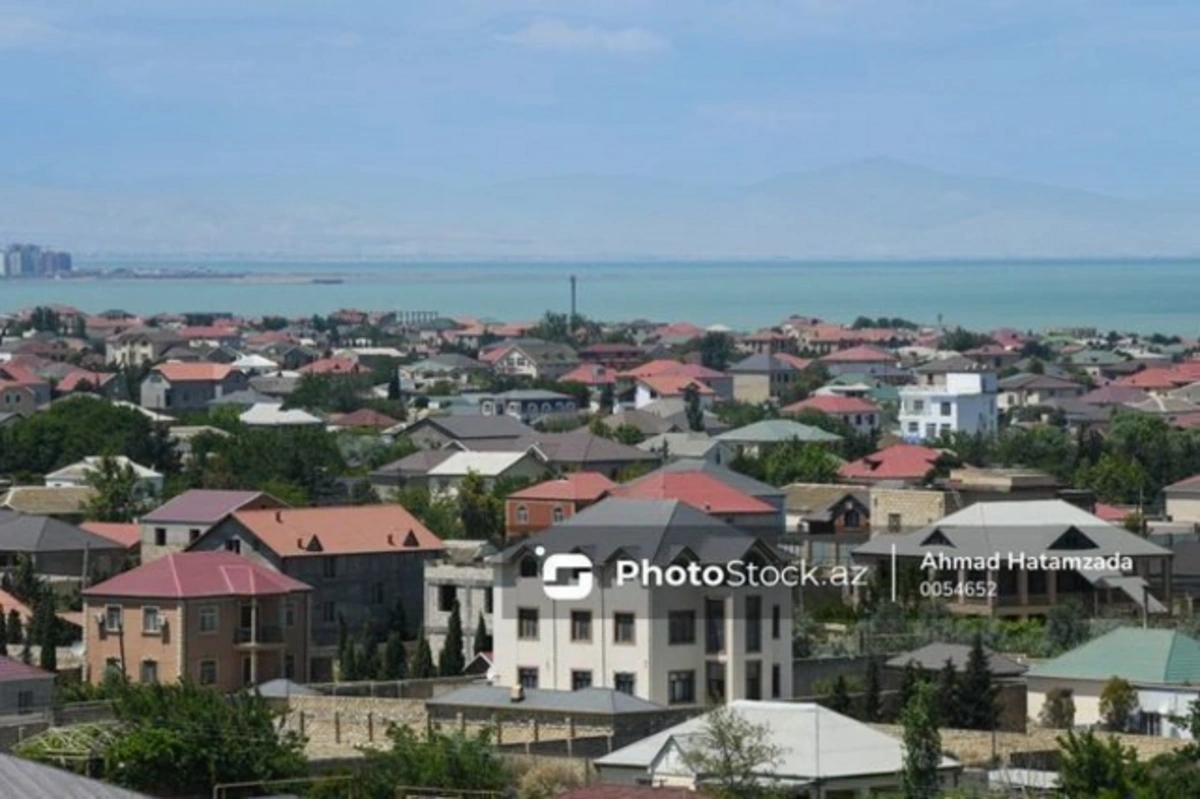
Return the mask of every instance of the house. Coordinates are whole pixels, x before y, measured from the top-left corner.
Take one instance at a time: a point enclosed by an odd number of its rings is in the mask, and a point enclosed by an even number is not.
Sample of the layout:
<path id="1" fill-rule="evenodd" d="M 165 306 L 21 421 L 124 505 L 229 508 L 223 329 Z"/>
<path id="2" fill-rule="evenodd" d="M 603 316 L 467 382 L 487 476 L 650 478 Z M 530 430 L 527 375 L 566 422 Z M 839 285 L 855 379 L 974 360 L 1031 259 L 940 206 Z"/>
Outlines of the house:
<path id="1" fill-rule="evenodd" d="M 703 471 L 677 472 L 658 470 L 628 483 L 613 487 L 607 494 L 612 497 L 652 500 L 679 500 L 714 518 L 719 519 L 731 526 L 767 540 L 774 540 L 783 532 L 784 518 L 779 509 L 763 500 L 745 493 L 714 476 Z"/>
<path id="2" fill-rule="evenodd" d="M 89 487 L 70 487 L 56 488 L 40 486 L 14 486 L 5 493 L 0 501 L 0 509 L 6 509 L 28 515 L 52 517 L 67 522 L 81 521 L 87 513 L 87 506 L 95 496 L 95 490 Z"/>
<path id="3" fill-rule="evenodd" d="M 66 487 L 86 487 L 94 474 L 101 468 L 104 458 L 91 456 L 45 475 L 45 483 L 47 487 L 59 488 Z M 136 463 L 122 455 L 113 456 L 113 461 L 117 468 L 123 471 L 128 468 L 136 477 L 135 490 L 141 497 L 156 497 L 162 495 L 164 477 L 161 473 Z"/>
<path id="4" fill-rule="evenodd" d="M 840 799 L 900 793 L 905 751 L 901 741 L 870 726 L 812 702 L 760 701 L 737 700 L 729 707 L 748 723 L 766 731 L 764 744 L 779 752 L 776 761 L 749 775 L 760 782 L 765 790 L 786 786 L 786 795 L 811 799 Z M 704 784 L 704 775 L 697 774 L 687 765 L 688 755 L 696 746 L 704 746 L 708 717 L 700 715 L 595 760 L 600 783 L 638 786 L 653 785 L 686 788 L 697 792 Z M 944 755 L 937 766 L 944 787 L 956 786 L 962 766 Z"/>
<path id="5" fill-rule="evenodd" d="M 1124 406 L 1137 403 L 1150 398 L 1149 394 L 1139 388 L 1128 387 L 1111 383 L 1079 396 L 1080 401 L 1086 404 L 1102 407 Z"/>
<path id="6" fill-rule="evenodd" d="M 560 378 L 560 383 L 576 383 L 586 386 L 589 390 L 590 404 L 592 408 L 606 412 L 611 412 L 612 408 L 600 408 L 600 401 L 605 389 L 615 389 L 617 372 L 612 368 L 593 363 L 584 362 Z"/>
<path id="7" fill-rule="evenodd" d="M 753 355 L 771 355 L 794 350 L 797 341 L 791 336 L 776 330 L 767 329 L 751 334 L 742 336 L 737 339 L 738 348 Z"/>
<path id="8" fill-rule="evenodd" d="M 898 382 L 907 378 L 907 373 L 899 364 L 899 357 L 891 352 L 874 346 L 864 345 L 834 351 L 822 356 L 819 360 L 833 377 L 849 374 L 863 374 L 890 382 Z"/>
<path id="9" fill-rule="evenodd" d="M 605 499 L 537 535 L 514 544 L 493 558 L 495 615 L 494 667 L 501 684 L 554 689 L 611 688 L 664 706 L 689 707 L 740 698 L 791 698 L 791 588 L 778 583 L 769 586 L 760 582 L 740 587 L 655 583 L 651 572 L 691 563 L 717 567 L 744 560 L 777 568 L 784 565 L 783 554 L 761 539 L 717 520 L 680 500 Z M 552 564 L 554 556 L 570 561 L 570 567 L 588 576 L 572 585 L 552 585 L 542 582 L 543 564 Z M 644 580 L 628 576 L 629 568 L 646 569 Z M 560 573 L 547 572 L 553 583 Z"/>
<path id="10" fill-rule="evenodd" d="M 172 552 L 182 551 L 197 540 L 225 517 L 238 510 L 272 509 L 287 507 L 284 503 L 265 493 L 256 491 L 192 489 L 176 496 L 139 519 L 142 563 L 147 563 Z"/>
<path id="11" fill-rule="evenodd" d="M 925 482 L 945 454 L 943 450 L 912 444 L 897 444 L 872 453 L 857 460 L 842 465 L 839 469 L 839 479 L 848 482 L 867 484 L 878 483 L 901 484 L 917 484 Z"/>
<path id="12" fill-rule="evenodd" d="M 901 436 L 911 443 L 934 440 L 943 435 L 958 433 L 993 435 L 998 427 L 997 382 L 995 373 L 988 368 L 961 356 L 954 356 L 917 367 L 918 385 L 901 387 L 899 419 Z"/>
<path id="13" fill-rule="evenodd" d="M 1142 734 L 1168 738 L 1192 738 L 1187 724 L 1176 720 L 1188 717 L 1190 705 L 1200 697 L 1200 642 L 1178 630 L 1121 627 L 1050 660 L 1033 666 L 1026 674 L 1029 716 L 1037 718 L 1051 689 L 1069 690 L 1075 707 L 1075 725 L 1093 725 L 1103 722 L 1100 705 L 1104 687 L 1111 678 L 1118 677 L 1130 682 L 1138 694 L 1138 723 Z"/>
<path id="14" fill-rule="evenodd" d="M 176 413 L 205 410 L 208 402 L 223 395 L 246 389 L 249 381 L 245 374 L 226 364 L 166 362 L 155 366 L 141 383 L 140 404 L 145 408 Z"/>
<path id="15" fill-rule="evenodd" d="M 479 405 L 480 413 L 484 416 L 498 416 L 507 415 L 524 422 L 529 422 L 545 416 L 556 414 L 571 414 L 578 410 L 575 398 L 569 395 L 558 392 L 540 389 L 514 389 L 490 396 L 480 398 Z"/>
<path id="16" fill-rule="evenodd" d="M 964 350 L 961 355 L 995 371 L 999 371 L 1014 367 L 1017 362 L 1023 357 L 1019 349 L 1011 349 L 996 343 L 990 343 L 982 346 Z"/>
<path id="17" fill-rule="evenodd" d="M 587 471 L 566 474 L 557 478 L 541 482 L 510 494 L 506 499 L 506 534 L 510 539 L 539 532 L 572 516 L 603 498 L 618 485 L 603 474 Z"/>
<path id="18" fill-rule="evenodd" d="M 1044 617 L 1051 607 L 1066 601 L 1077 601 L 1088 613 L 1165 613 L 1171 602 L 1171 552 L 1062 500 L 1032 500 L 1020 502 L 979 502 L 943 518 L 939 522 L 914 532 L 875 537 L 854 551 L 854 561 L 878 569 L 885 580 L 891 572 L 891 561 L 900 569 L 915 568 L 932 575 L 925 584 L 927 591 L 939 593 L 952 613 L 1001 617 Z"/>
<path id="19" fill-rule="evenodd" d="M 1051 401 L 1080 397 L 1085 393 L 1085 387 L 1073 381 L 1044 374 L 1030 374 L 1022 373 L 998 380 L 998 405 L 1003 410 L 1009 410 L 1014 408 L 1043 405 Z"/>
<path id="20" fill-rule="evenodd" d="M 728 370 L 733 377 L 733 389 L 734 399 L 741 402 L 760 403 L 778 399 L 787 393 L 796 382 L 802 371 L 789 361 L 769 353 L 759 353 L 750 356 L 730 366 Z"/>
<path id="21" fill-rule="evenodd" d="M 459 353 L 436 353 L 428 358 L 397 368 L 402 381 L 406 378 L 411 381 L 414 387 L 418 388 L 442 381 L 447 381 L 460 386 L 467 386 L 473 376 L 484 373 L 488 370 L 488 366 L 473 358 Z"/>
<path id="22" fill-rule="evenodd" d="M 146 363 L 155 363 L 161 359 L 166 351 L 185 342 L 183 338 L 173 331 L 161 328 L 136 328 L 119 333 L 106 341 L 105 362 L 111 366 L 119 367 L 140 366 Z"/>
<path id="23" fill-rule="evenodd" d="M 381 432 L 393 428 L 401 422 L 387 415 L 369 408 L 362 408 L 353 412 L 336 414 L 332 415 L 328 420 L 328 426 L 333 429 L 343 429 Z"/>
<path id="24" fill-rule="evenodd" d="M 708 461 L 696 459 L 681 459 L 670 462 L 659 468 L 657 472 L 674 473 L 703 473 L 711 476 L 742 493 L 761 500 L 782 513 L 785 506 L 785 492 L 781 488 L 762 482 L 724 466 L 714 464 Z"/>
<path id="25" fill-rule="evenodd" d="M 1028 716 L 1026 686 L 1023 678 L 1029 666 L 984 647 L 983 654 L 997 694 L 996 705 L 998 709 L 997 730 L 1023 733 L 1027 730 Z M 905 670 L 910 664 L 918 670 L 923 678 L 936 681 L 948 662 L 959 675 L 966 670 L 973 646 L 940 642 L 934 642 L 912 651 L 895 656 L 886 661 L 882 670 L 884 690 L 899 690 L 903 683 Z"/>
<path id="26" fill-rule="evenodd" d="M 1191 522 L 1200 525 L 1200 475 L 1194 475 L 1167 486 L 1163 491 L 1165 503 L 1165 512 L 1168 518 L 1173 521 Z"/>
<path id="27" fill-rule="evenodd" d="M 669 433 L 678 433 L 689 429 L 685 418 L 682 425 L 670 419 L 643 409 L 621 408 L 613 413 L 601 417 L 601 423 L 610 430 L 615 430 L 620 427 L 625 426 L 633 427 L 646 436 L 653 436 Z"/>
<path id="28" fill-rule="evenodd" d="M 459 451 L 429 469 L 425 476 L 428 489 L 435 494 L 446 496 L 456 496 L 463 481 L 473 473 L 481 478 L 486 489 L 490 491 L 501 480 L 538 480 L 547 473 L 545 457 L 533 446 L 527 450 L 515 451 Z"/>
<path id="29" fill-rule="evenodd" d="M 639 410 L 659 417 L 669 422 L 678 430 L 690 430 L 691 428 L 686 402 L 681 398 L 664 398 L 653 401 L 645 405 Z M 719 416 L 710 410 L 701 408 L 701 428 L 710 435 L 716 435 L 729 429 L 729 425 L 722 421 Z"/>
<path id="30" fill-rule="evenodd" d="M 646 356 L 642 348 L 633 344 L 600 342 L 579 350 L 579 358 L 585 363 L 595 363 L 618 372 L 631 368 L 642 362 Z"/>
<path id="31" fill-rule="evenodd" d="M 276 427 L 315 426 L 325 424 L 320 418 L 300 408 L 284 409 L 281 403 L 273 402 L 262 402 L 254 405 L 240 414 L 238 418 L 241 423 L 249 426 Z"/>
<path id="32" fill-rule="evenodd" d="M 824 568 L 836 566 L 847 567 L 851 564 L 851 554 L 854 548 L 868 540 L 870 532 L 870 507 L 867 491 L 846 486 L 825 484 L 792 484 L 785 487 L 785 529 L 779 541 L 780 548 L 803 560 L 806 565 Z"/>
<path id="33" fill-rule="evenodd" d="M 634 407 L 640 409 L 655 401 L 662 399 L 684 399 L 690 391 L 694 391 L 702 408 L 711 409 L 717 394 L 704 383 L 685 375 L 655 375 L 636 379 L 635 386 Z"/>
<path id="34" fill-rule="evenodd" d="M 817 394 L 787 406 L 780 410 L 782 414 L 798 414 L 807 410 L 817 411 L 841 420 L 857 432 L 869 436 L 882 426 L 882 414 L 879 407 L 866 399 L 849 396 L 839 396 L 835 394 Z"/>
<path id="35" fill-rule="evenodd" d="M 128 557 L 140 561 L 141 530 L 139 525 L 135 523 L 85 521 L 79 524 L 80 529 L 100 536 L 116 543 L 124 547 Z"/>
<path id="36" fill-rule="evenodd" d="M 461 450 L 453 447 L 442 449 L 423 449 L 385 465 L 371 472 L 369 476 L 370 485 L 380 497 L 387 498 L 412 480 L 424 483 L 426 476 L 431 469 L 448 459 Z"/>
<path id="37" fill-rule="evenodd" d="M 184 679 L 227 692 L 275 678 L 308 681 L 310 586 L 230 551 L 172 553 L 83 590 L 85 630 L 85 679 L 96 685 L 113 669 L 130 681 L 144 683 L 171 683 Z"/>
<path id="38" fill-rule="evenodd" d="M 618 374 L 618 386 L 622 389 L 636 385 L 638 381 L 650 378 L 685 378 L 696 381 L 712 390 L 712 396 L 718 400 L 729 400 L 733 398 L 733 379 L 731 375 L 696 364 L 664 359 L 656 359 Z M 642 406 L 635 401 L 636 408 Z M 688 385 L 686 380 L 681 385 Z"/>
<path id="39" fill-rule="evenodd" d="M 440 653 L 444 647 L 451 617 L 457 607 L 462 626 L 464 653 L 476 652 L 475 636 L 479 619 L 483 618 L 486 629 L 490 631 L 494 628 L 493 608 L 492 568 L 485 560 L 495 553 L 495 548 L 486 541 L 457 540 L 444 542 L 445 549 L 439 558 L 426 563 L 424 571 L 424 617 L 420 627 L 433 653 Z"/>
<path id="40" fill-rule="evenodd" d="M 6 416 L 19 418 L 32 414 L 40 404 L 38 400 L 38 393 L 33 387 L 13 381 L 0 378 L 0 407 Z"/>
<path id="41" fill-rule="evenodd" d="M 377 505 L 285 509 L 237 510 L 222 520 L 190 546 L 190 551 L 231 550 L 313 587 L 311 623 L 310 681 L 330 681 L 341 618 L 350 629 L 360 629 L 369 618 L 380 629 L 385 628 L 398 604 L 403 606 L 406 619 L 423 619 L 423 573 L 426 560 L 443 552 L 442 542 L 401 505 L 381 504 Z"/>
<path id="42" fill-rule="evenodd" d="M 532 379 L 542 378 L 556 380 L 577 366 L 581 360 L 572 348 L 564 344 L 533 339 L 515 339 L 500 345 L 502 353 L 491 362 L 491 369 L 498 374 L 525 377 Z"/>
<path id="43" fill-rule="evenodd" d="M 805 444 L 815 444 L 832 445 L 841 442 L 842 437 L 819 428 L 803 424 L 787 419 L 766 419 L 716 435 L 717 440 L 734 446 L 739 452 L 752 456 L 760 454 L 765 447 L 795 441 Z"/>
<path id="44" fill-rule="evenodd" d="M 28 557 L 37 573 L 52 580 L 65 581 L 79 581 L 87 574 L 111 573 L 117 570 L 124 561 L 126 550 L 124 546 L 105 537 L 88 532 L 72 524 L 47 516 L 34 516 L 0 509 L 0 569 L 13 569 L 21 556 Z"/>
<path id="45" fill-rule="evenodd" d="M 536 448 L 548 468 L 560 473 L 587 471 L 601 473 L 615 479 L 627 468 L 658 464 L 659 459 L 656 454 L 591 433 L 587 428 L 578 428 L 565 433 L 537 433 L 515 440 L 478 440 L 471 442 L 460 442 L 454 445 L 461 449 L 482 452 L 518 452 Z"/>
<path id="46" fill-rule="evenodd" d="M 55 674 L 10 658 L 0 652 L 0 717 L 48 711 L 52 708 L 54 701 Z M 11 785 L 5 782 L 6 790 L 11 789 Z"/>
<path id="47" fill-rule="evenodd" d="M 248 382 L 251 389 L 280 401 L 286 398 L 293 392 L 300 382 L 300 376 L 277 374 L 269 374 L 267 375 L 256 375 L 249 378 Z"/>
<path id="48" fill-rule="evenodd" d="M 476 416 L 437 415 L 426 417 L 399 430 L 393 429 L 390 433 L 401 434 L 421 448 L 439 449 L 453 442 L 461 442 L 468 445 L 474 440 L 497 440 L 502 439 L 515 440 L 536 432 L 513 416 L 501 415 Z"/>
<path id="49" fill-rule="evenodd" d="M 667 460 L 685 458 L 705 460 L 716 465 L 726 465 L 736 457 L 736 449 L 727 443 L 719 441 L 702 432 L 689 432 L 663 433 L 649 437 L 637 445 L 639 449 L 656 454 L 660 459 Z"/>

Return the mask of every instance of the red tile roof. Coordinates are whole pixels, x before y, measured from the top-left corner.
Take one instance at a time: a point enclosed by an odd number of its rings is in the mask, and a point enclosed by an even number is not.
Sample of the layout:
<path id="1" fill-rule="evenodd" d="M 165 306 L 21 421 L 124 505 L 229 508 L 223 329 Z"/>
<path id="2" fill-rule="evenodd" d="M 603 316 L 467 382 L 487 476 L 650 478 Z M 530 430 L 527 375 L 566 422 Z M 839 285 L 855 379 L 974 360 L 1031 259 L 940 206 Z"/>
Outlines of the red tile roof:
<path id="1" fill-rule="evenodd" d="M 819 359 L 828 363 L 867 363 L 878 362 L 895 363 L 899 360 L 895 355 L 885 350 L 876 347 L 863 345 L 833 352 Z"/>
<path id="2" fill-rule="evenodd" d="M 142 522 L 197 523 L 214 523 L 265 494 L 254 491 L 190 489 L 166 502 L 142 517 Z"/>
<path id="3" fill-rule="evenodd" d="M 441 540 L 403 507 L 397 504 L 237 511 L 232 516 L 283 558 L 340 554 L 439 551 L 443 549 Z"/>
<path id="4" fill-rule="evenodd" d="M 804 410 L 815 410 L 831 415 L 865 413 L 878 413 L 879 409 L 876 405 L 864 399 L 851 397 L 832 395 L 815 395 L 782 408 L 782 413 L 797 413 Z"/>
<path id="5" fill-rule="evenodd" d="M 259 563 L 229 551 L 177 552 L 159 558 L 84 590 L 84 597 L 105 597 L 190 598 L 225 596 L 269 596 L 311 590 L 310 586 Z"/>
<path id="6" fill-rule="evenodd" d="M 140 526 L 135 523 L 117 523 L 89 521 L 79 524 L 80 528 L 120 544 L 128 549 L 140 544 L 141 539 Z"/>
<path id="7" fill-rule="evenodd" d="M 302 367 L 298 371 L 302 374 L 320 375 L 335 374 L 355 374 L 365 371 L 364 367 L 356 361 L 346 358 L 329 358 L 315 361 Z"/>
<path id="8" fill-rule="evenodd" d="M 707 368 L 700 364 L 688 363 L 666 359 L 654 360 L 620 373 L 619 377 L 636 379 L 646 377 L 670 375 L 684 376 L 701 379 L 724 377 L 724 373 Z"/>
<path id="9" fill-rule="evenodd" d="M 226 326 L 194 326 L 181 328 L 178 332 L 181 337 L 191 340 L 196 339 L 219 339 L 240 337 L 240 332 L 238 329 Z"/>
<path id="10" fill-rule="evenodd" d="M 32 615 L 32 611 L 30 607 L 8 591 L 0 589 L 0 608 L 6 618 L 11 611 L 16 610 L 20 619 L 24 622 L 28 622 Z"/>
<path id="11" fill-rule="evenodd" d="M 400 421 L 370 408 L 363 408 L 352 412 L 332 415 L 329 420 L 330 424 L 338 427 L 353 428 L 363 428 L 386 429 L 396 426 Z"/>
<path id="12" fill-rule="evenodd" d="M 1129 388 L 1154 389 L 1168 389 L 1185 385 L 1192 382 L 1192 378 L 1174 368 L 1160 367 L 1153 367 L 1134 374 L 1125 376 L 1113 381 L 1113 385 Z"/>
<path id="13" fill-rule="evenodd" d="M 592 472 L 579 472 L 568 474 L 561 478 L 549 480 L 528 487 L 509 495 L 508 499 L 579 501 L 596 501 L 609 491 L 619 486 L 603 474 Z"/>
<path id="14" fill-rule="evenodd" d="M 705 331 L 701 328 L 689 322 L 678 322 L 663 326 L 654 331 L 654 335 L 659 337 L 668 336 L 683 336 L 700 337 L 704 335 Z"/>
<path id="15" fill-rule="evenodd" d="M 582 363 L 577 367 L 558 378 L 559 382 L 577 382 L 588 386 L 605 385 L 614 383 L 616 379 L 616 371 L 610 368 L 590 363 Z"/>
<path id="16" fill-rule="evenodd" d="M 116 376 L 112 373 L 96 372 L 91 372 L 84 370 L 77 370 L 68 374 L 59 382 L 57 387 L 60 392 L 69 393 L 77 390 L 83 381 L 87 381 L 93 388 L 101 388 Z"/>
<path id="17" fill-rule="evenodd" d="M 711 388 L 694 378 L 684 375 L 658 375 L 647 377 L 639 378 L 638 382 L 647 386 L 662 397 L 681 396 L 687 387 L 695 386 L 698 395 L 711 395 L 715 393 Z"/>
<path id="18" fill-rule="evenodd" d="M 50 680 L 54 679 L 55 674 L 4 656 L 0 656 L 0 682 L 29 680 L 42 678 Z"/>
<path id="19" fill-rule="evenodd" d="M 237 370 L 227 364 L 221 364 L 201 362 L 194 363 L 180 362 L 167 362 L 154 367 L 154 371 L 161 373 L 167 380 L 174 382 L 213 381 L 221 381 Z"/>
<path id="20" fill-rule="evenodd" d="M 898 444 L 876 452 L 842 466 L 839 470 L 839 478 L 850 480 L 860 479 L 881 480 L 917 480 L 923 478 L 933 467 L 942 454 L 941 450 L 909 444 Z"/>
<path id="21" fill-rule="evenodd" d="M 800 370 L 806 369 L 814 362 L 810 359 L 806 359 L 790 353 L 782 352 L 777 352 L 775 357 L 791 365 Z"/>
<path id="22" fill-rule="evenodd" d="M 1128 516 L 1136 512 L 1136 508 L 1112 505 L 1105 503 L 1097 502 L 1092 512 L 1095 516 L 1109 522 L 1119 524 L 1123 522 Z"/>
<path id="23" fill-rule="evenodd" d="M 737 490 L 719 479 L 705 472 L 666 472 L 658 471 L 614 489 L 609 494 L 615 497 L 639 499 L 678 500 L 709 514 L 739 514 L 772 513 L 775 509 L 766 502 Z"/>

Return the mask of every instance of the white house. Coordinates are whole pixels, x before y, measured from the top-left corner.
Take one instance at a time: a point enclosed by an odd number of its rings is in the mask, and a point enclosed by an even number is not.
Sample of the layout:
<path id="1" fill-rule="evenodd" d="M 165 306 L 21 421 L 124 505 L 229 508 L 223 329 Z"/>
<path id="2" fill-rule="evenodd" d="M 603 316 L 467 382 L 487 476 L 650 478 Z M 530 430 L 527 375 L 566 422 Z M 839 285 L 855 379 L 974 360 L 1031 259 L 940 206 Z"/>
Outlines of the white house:
<path id="1" fill-rule="evenodd" d="M 82 460 L 46 475 L 45 485 L 52 488 L 87 487 L 90 476 L 101 468 L 103 457 L 87 457 Z M 136 463 L 127 457 L 118 455 L 113 457 L 117 467 L 123 470 L 127 467 L 132 469 L 137 480 L 136 486 L 143 496 L 162 496 L 164 476 L 156 471 Z"/>
<path id="2" fill-rule="evenodd" d="M 917 369 L 918 384 L 900 388 L 899 432 L 907 442 L 937 439 L 941 434 L 958 433 L 993 435 L 998 426 L 997 377 L 992 370 L 962 356 L 954 356 L 946 359 L 934 361 Z"/>
<path id="3" fill-rule="evenodd" d="M 555 526 L 500 553 L 493 559 L 495 612 L 494 667 L 503 684 L 552 689 L 611 688 L 666 706 L 695 707 L 712 700 L 792 698 L 791 639 L 792 589 L 782 583 L 739 588 L 647 581 L 629 575 L 623 583 L 617 573 L 632 566 L 659 569 L 714 566 L 740 561 L 779 567 L 779 553 L 759 538 L 719 521 L 680 501 L 609 498 L 591 506 Z M 565 554 L 578 561 L 544 573 L 552 556 Z M 570 599 L 547 595 L 557 590 L 575 591 Z M 556 585 L 575 575 L 575 585 Z"/>
<path id="4" fill-rule="evenodd" d="M 541 479 L 547 470 L 545 458 L 535 446 L 527 450 L 513 451 L 459 451 L 429 469 L 426 473 L 429 489 L 439 495 L 456 496 L 464 478 L 473 473 L 481 477 L 486 488 L 490 490 L 498 480 L 505 478 L 519 479 L 523 478 L 533 481 Z"/>

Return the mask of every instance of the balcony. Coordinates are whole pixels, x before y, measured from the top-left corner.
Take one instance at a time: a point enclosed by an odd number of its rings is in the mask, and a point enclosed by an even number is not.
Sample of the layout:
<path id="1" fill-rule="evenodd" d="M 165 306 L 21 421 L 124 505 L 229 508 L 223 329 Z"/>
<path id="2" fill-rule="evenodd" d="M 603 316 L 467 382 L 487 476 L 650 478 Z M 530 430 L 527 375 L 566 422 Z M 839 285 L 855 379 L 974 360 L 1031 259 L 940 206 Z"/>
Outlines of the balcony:
<path id="1" fill-rule="evenodd" d="M 241 646 L 281 646 L 284 642 L 283 629 L 278 626 L 261 626 L 256 629 L 248 627 L 239 627 L 234 630 L 234 644 Z"/>

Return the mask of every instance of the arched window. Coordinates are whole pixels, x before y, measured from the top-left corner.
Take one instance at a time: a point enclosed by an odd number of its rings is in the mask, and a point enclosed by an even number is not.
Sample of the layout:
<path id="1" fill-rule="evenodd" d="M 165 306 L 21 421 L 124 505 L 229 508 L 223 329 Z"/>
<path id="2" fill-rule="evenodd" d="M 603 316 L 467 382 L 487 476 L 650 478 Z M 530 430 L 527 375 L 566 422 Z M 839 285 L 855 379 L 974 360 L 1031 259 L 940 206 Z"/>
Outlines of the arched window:
<path id="1" fill-rule="evenodd" d="M 527 555 L 520 561 L 520 576 L 524 578 L 537 577 L 539 572 L 539 566 L 537 558 L 532 555 Z"/>
<path id="2" fill-rule="evenodd" d="M 528 508 L 522 504 L 517 506 L 516 511 L 516 517 L 519 524 L 528 524 Z"/>
<path id="3" fill-rule="evenodd" d="M 562 522 L 564 518 L 564 513 L 563 509 L 561 505 L 555 505 L 552 512 L 553 522 L 556 523 Z"/>

